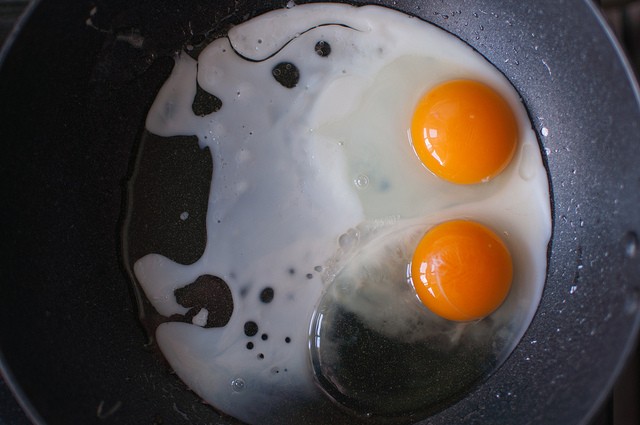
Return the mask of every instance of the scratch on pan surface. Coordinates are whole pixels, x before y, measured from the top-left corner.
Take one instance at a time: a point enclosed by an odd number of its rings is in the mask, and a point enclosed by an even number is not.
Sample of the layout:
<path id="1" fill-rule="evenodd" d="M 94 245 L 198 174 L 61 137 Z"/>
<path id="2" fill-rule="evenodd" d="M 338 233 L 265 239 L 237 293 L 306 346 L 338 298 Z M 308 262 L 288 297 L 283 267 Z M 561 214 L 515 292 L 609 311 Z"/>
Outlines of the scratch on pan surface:
<path id="1" fill-rule="evenodd" d="M 187 414 L 181 410 L 180 410 L 176 404 L 177 403 L 173 403 L 173 410 L 177 412 L 180 415 L 186 420 L 189 420 L 189 418 Z"/>
<path id="2" fill-rule="evenodd" d="M 541 61 L 546 68 L 548 72 L 550 77 L 552 76 L 552 74 L 551 70 L 549 66 L 545 61 L 546 60 L 541 60 Z"/>
<path id="3" fill-rule="evenodd" d="M 117 401 L 111 408 L 105 411 L 105 401 L 101 400 L 97 408 L 96 415 L 98 418 L 102 420 L 106 419 L 120 409 L 122 405 L 122 401 Z"/>

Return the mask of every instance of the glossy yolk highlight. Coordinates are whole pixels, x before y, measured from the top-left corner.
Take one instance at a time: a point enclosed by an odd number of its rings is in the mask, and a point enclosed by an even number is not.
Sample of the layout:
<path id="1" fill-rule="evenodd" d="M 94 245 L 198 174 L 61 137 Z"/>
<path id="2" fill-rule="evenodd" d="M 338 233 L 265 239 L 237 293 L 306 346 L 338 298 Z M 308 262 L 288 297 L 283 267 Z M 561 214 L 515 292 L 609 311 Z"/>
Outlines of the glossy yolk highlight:
<path id="1" fill-rule="evenodd" d="M 455 220 L 439 224 L 428 231 L 419 243 L 414 253 L 410 267 L 411 280 L 421 302 L 432 311 L 444 318 L 455 321 L 468 321 L 480 319 L 490 314 L 502 304 L 510 289 L 513 273 L 511 255 L 502 240 L 492 231 L 485 226 L 473 221 Z"/>
<path id="2" fill-rule="evenodd" d="M 414 149 L 423 164 L 436 175 L 451 182 L 459 184 L 473 184 L 487 181 L 497 175 L 508 165 L 516 149 L 518 134 L 516 119 L 511 109 L 505 100 L 491 88 L 479 82 L 468 80 L 453 80 L 439 85 L 425 94 L 418 103 L 412 120 L 410 132 Z"/>

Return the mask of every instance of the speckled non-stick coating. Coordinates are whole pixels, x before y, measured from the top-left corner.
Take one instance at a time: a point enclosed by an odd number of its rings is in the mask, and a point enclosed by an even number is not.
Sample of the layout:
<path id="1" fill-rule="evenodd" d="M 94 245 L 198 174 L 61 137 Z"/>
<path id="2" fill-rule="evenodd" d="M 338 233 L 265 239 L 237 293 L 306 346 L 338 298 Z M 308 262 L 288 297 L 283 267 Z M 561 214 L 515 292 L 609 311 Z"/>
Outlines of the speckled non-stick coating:
<path id="1" fill-rule="evenodd" d="M 227 27 L 264 11 L 285 5 L 286 1 L 208 0 L 170 1 L 42 0 L 33 9 L 0 67 L 0 132 L 2 143 L 0 178 L 4 200 L 0 213 L 2 253 L 0 271 L 0 348 L 4 373 L 31 408 L 33 418 L 52 424 L 231 424 L 235 421 L 218 417 L 177 379 L 145 343 L 122 259 L 120 229 L 132 156 L 136 151 L 147 110 L 171 68 L 173 53 L 189 42 L 196 47 Z M 636 90 L 626 66 L 594 7 L 588 1 L 400 0 L 380 3 L 422 17 L 467 41 L 507 76 L 524 100 L 546 155 L 553 197 L 553 233 L 547 283 L 537 316 L 514 353 L 494 375 L 462 400 L 424 422 L 430 424 L 582 424 L 602 402 L 633 343 L 640 323 L 640 254 L 636 254 L 640 227 L 640 109 Z M 141 50 L 115 40 L 121 34 L 139 34 L 144 40 Z"/>

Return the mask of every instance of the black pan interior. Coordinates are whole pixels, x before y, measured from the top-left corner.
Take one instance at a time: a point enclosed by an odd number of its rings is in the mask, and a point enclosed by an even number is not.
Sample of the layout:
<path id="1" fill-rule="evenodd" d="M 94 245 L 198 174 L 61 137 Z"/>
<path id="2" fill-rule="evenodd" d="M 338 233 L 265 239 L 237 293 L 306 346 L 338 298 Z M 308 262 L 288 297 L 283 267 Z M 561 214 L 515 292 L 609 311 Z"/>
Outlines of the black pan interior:
<path id="1" fill-rule="evenodd" d="M 120 230 L 132 155 L 137 151 L 146 112 L 172 66 L 172 55 L 186 44 L 200 45 L 227 27 L 264 11 L 285 5 L 286 1 L 107 1 L 43 0 L 35 5 L 0 67 L 1 186 L 5 201 L 1 211 L 2 257 L 0 271 L 0 346 L 3 371 L 37 423 L 84 423 L 154 424 L 235 423 L 217 415 L 185 387 L 147 346 L 122 261 Z M 547 283 L 538 314 L 517 349 L 499 371 L 465 398 L 427 422 L 476 424 L 581 423 L 601 404 L 637 334 L 640 323 L 640 255 L 636 254 L 640 229 L 640 112 L 637 89 L 609 34 L 590 2 L 464 0 L 375 2 L 415 14 L 459 36 L 495 64 L 521 93 L 545 151 L 553 196 L 554 224 Z M 122 34 L 138 34 L 145 39 L 142 50 L 116 40 Z"/>

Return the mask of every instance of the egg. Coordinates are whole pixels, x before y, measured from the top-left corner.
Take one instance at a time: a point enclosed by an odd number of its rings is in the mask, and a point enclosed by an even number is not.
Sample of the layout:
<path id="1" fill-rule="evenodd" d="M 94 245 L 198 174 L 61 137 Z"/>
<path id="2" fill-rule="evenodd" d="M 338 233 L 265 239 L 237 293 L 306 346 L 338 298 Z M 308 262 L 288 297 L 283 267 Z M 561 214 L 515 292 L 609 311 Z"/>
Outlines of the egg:
<path id="1" fill-rule="evenodd" d="M 230 29 L 227 35 L 213 41 L 195 59 L 185 53 L 176 56 L 174 69 L 149 111 L 145 128 L 156 136 L 197 136 L 200 147 L 210 149 L 213 164 L 206 222 L 207 240 L 203 255 L 194 264 L 180 264 L 155 252 L 135 261 L 134 276 L 158 314 L 170 319 L 156 327 L 156 341 L 171 367 L 192 390 L 218 410 L 248 424 L 311 423 L 400 420 L 411 421 L 428 416 L 497 368 L 518 342 L 532 318 L 544 285 L 547 246 L 551 232 L 548 182 L 537 141 L 519 96 L 503 75 L 474 50 L 443 30 L 405 14 L 378 6 L 357 7 L 340 4 L 306 4 L 269 12 Z M 187 323 L 169 318 L 189 312 L 180 301 L 191 282 L 217 295 L 219 309 L 203 308 Z M 224 310 L 225 320 L 214 320 Z"/>
<path id="2" fill-rule="evenodd" d="M 509 292 L 513 274 L 512 260 L 509 252 L 499 236 L 486 227 L 476 222 L 461 220 L 452 220 L 435 226 L 428 231 L 418 244 L 412 257 L 410 275 L 418 297 L 431 311 L 447 319 L 454 321 L 465 321 L 478 320 L 487 316 L 500 306 Z"/>

